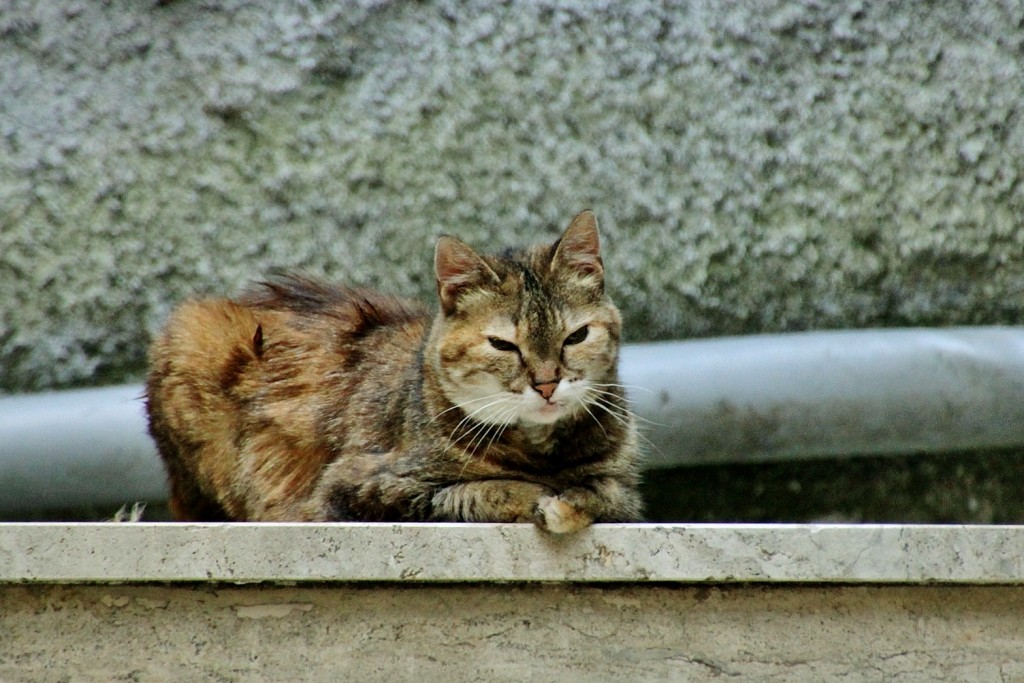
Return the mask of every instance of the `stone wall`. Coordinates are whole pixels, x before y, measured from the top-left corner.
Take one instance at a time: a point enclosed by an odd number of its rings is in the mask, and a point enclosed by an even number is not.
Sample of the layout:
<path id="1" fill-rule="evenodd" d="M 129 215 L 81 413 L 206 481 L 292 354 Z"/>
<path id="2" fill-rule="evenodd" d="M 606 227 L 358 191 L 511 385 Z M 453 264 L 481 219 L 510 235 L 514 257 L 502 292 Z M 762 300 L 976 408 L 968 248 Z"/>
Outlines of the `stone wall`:
<path id="1" fill-rule="evenodd" d="M 631 340 L 836 327 L 1012 323 L 1024 321 L 1024 120 L 1024 8 L 1013 3 L 632 2 L 628 3 L 272 2 L 268 0 L 60 2 L 0 1 L 0 390 L 15 391 L 120 380 L 141 374 L 147 341 L 176 302 L 193 293 L 233 292 L 272 267 L 287 267 L 426 297 L 432 288 L 429 258 L 435 235 L 450 231 L 481 247 L 552 237 L 580 208 L 595 208 L 603 224 L 612 289 L 625 311 Z"/>

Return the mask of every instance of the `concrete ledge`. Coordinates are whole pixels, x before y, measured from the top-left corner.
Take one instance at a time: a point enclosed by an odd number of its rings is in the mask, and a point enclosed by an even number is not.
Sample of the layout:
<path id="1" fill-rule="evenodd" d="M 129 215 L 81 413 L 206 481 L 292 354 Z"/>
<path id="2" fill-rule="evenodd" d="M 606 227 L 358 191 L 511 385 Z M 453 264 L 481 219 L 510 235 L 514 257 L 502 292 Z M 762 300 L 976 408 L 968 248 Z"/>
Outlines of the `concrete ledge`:
<path id="1" fill-rule="evenodd" d="M 100 583 L 121 582 L 227 582 L 231 583 L 338 582 L 627 582 L 742 583 L 747 582 L 1024 584 L 1024 526 L 683 524 L 677 525 L 600 525 L 577 535 L 562 537 L 545 534 L 526 524 L 0 524 L 0 582 Z"/>
<path id="2" fill-rule="evenodd" d="M 599 683 L 625 680 L 795 682 L 1024 681 L 1024 527 L 964 526 L 736 525 L 606 525 L 566 538 L 550 537 L 527 525 L 368 525 L 0 524 L 0 681 L 75 683 L 198 681 L 292 683 L 299 680 L 422 681 L 547 681 Z"/>
<path id="3" fill-rule="evenodd" d="M 904 683 L 1024 681 L 1024 592 L 1017 586 L 810 586 L 750 584 L 725 587 L 682 585 L 449 584 L 213 587 L 195 584 L 58 586 L 37 584 L 0 586 L 0 680 L 15 683 L 80 683 L 202 681 L 225 683 L 294 683 L 298 681 L 442 681 L 446 683 L 547 681 L 591 683 L 643 681 L 786 683 Z"/>

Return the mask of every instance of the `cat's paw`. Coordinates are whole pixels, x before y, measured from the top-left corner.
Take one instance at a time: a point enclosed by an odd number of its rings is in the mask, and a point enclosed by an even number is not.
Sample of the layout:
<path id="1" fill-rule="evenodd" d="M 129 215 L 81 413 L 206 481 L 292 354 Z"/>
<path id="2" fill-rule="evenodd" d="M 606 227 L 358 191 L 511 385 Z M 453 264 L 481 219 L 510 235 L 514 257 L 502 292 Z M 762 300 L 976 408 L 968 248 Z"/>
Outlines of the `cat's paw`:
<path id="1" fill-rule="evenodd" d="M 557 496 L 544 496 L 538 500 L 537 507 L 538 516 L 537 521 L 538 526 L 550 532 L 559 534 L 576 532 L 590 525 L 593 521 L 592 517 L 588 514 Z"/>

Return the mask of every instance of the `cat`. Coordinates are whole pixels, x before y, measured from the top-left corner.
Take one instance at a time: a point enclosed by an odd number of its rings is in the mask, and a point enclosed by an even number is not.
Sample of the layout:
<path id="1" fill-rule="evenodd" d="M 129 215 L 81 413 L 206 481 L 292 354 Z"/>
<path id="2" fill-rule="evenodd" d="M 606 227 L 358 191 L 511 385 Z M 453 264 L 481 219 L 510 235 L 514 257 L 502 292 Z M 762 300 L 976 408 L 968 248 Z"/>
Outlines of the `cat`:
<path id="1" fill-rule="evenodd" d="M 438 311 L 371 291 L 348 289 L 293 275 L 274 277 L 236 299 L 193 300 L 180 305 L 152 344 L 146 389 L 149 429 L 168 471 L 171 514 L 183 521 L 396 521 L 532 522 L 551 533 L 576 532 L 595 522 L 640 521 L 637 430 L 617 374 L 621 316 L 606 294 L 596 217 L 590 210 L 576 216 L 557 242 L 483 256 L 455 237 L 441 236 L 434 251 Z"/>

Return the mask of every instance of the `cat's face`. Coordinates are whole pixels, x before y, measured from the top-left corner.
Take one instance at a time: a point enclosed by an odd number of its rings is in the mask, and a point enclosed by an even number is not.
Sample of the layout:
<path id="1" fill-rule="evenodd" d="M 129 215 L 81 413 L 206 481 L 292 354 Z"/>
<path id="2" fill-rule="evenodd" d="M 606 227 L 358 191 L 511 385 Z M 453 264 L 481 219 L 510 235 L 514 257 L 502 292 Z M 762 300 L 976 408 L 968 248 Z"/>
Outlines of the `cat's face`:
<path id="1" fill-rule="evenodd" d="M 456 239 L 441 238 L 435 259 L 442 310 L 436 341 L 436 361 L 443 392 L 475 422 L 494 425 L 544 425 L 588 411 L 596 412 L 614 379 L 621 325 L 619 312 L 603 293 L 603 267 L 599 253 L 596 221 L 589 211 L 577 217 L 557 243 L 502 257 L 481 257 Z"/>

